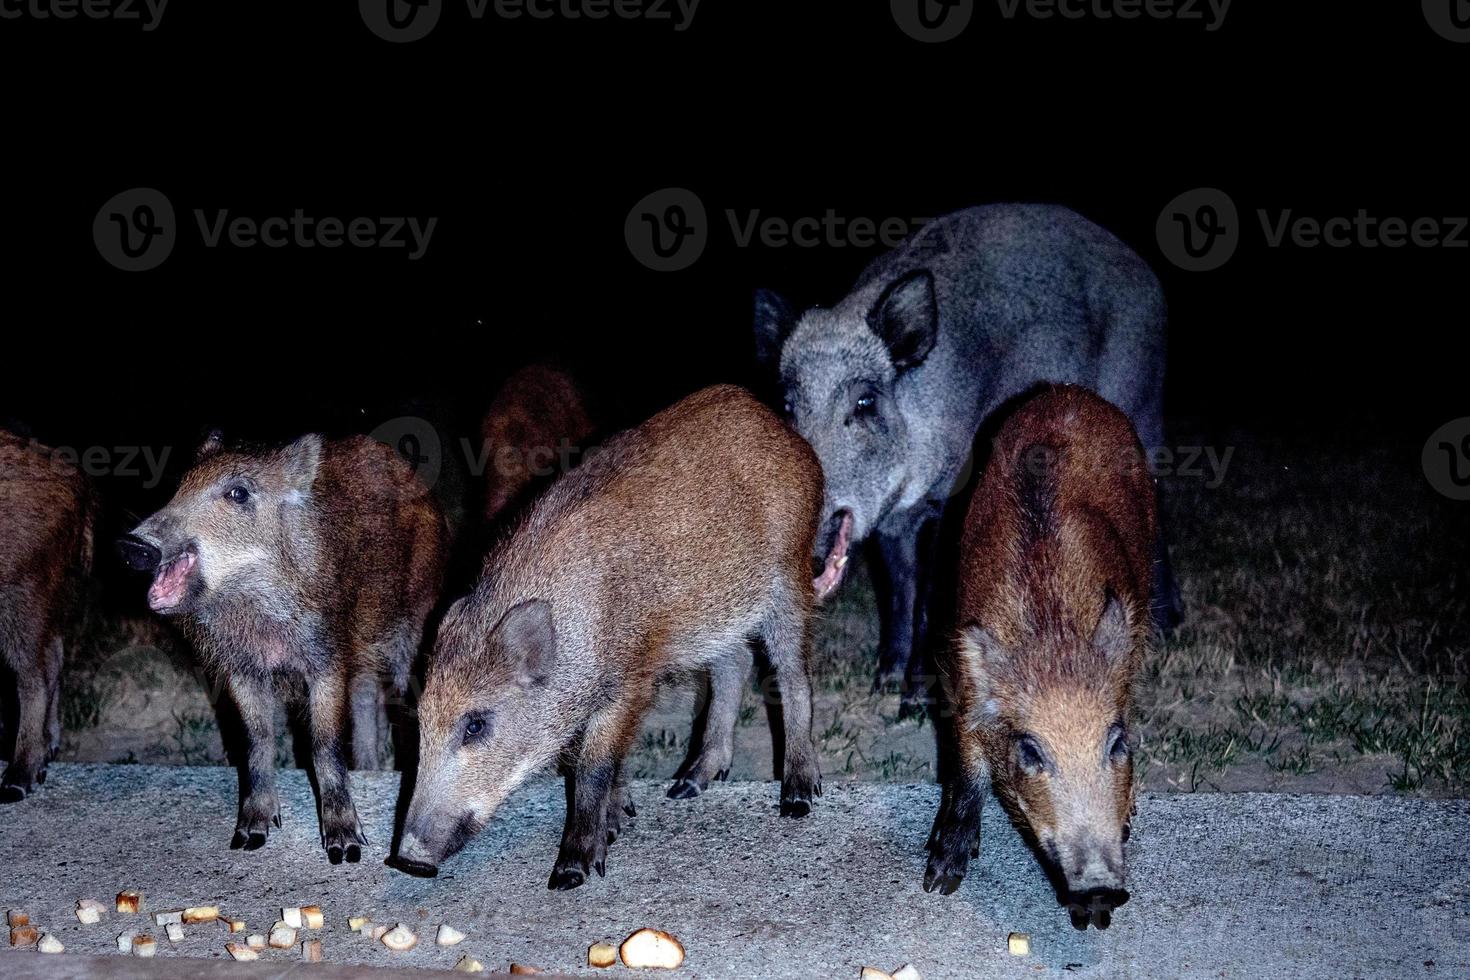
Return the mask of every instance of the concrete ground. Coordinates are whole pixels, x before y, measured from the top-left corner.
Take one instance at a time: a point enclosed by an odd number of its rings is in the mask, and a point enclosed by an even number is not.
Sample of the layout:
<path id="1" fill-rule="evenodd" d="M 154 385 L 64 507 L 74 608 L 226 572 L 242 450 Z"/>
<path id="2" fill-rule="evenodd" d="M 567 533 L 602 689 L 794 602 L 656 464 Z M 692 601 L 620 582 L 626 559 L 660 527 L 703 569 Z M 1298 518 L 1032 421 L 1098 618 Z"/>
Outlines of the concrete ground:
<path id="1" fill-rule="evenodd" d="M 983 855 L 958 893 L 944 898 L 922 892 L 923 848 L 938 796 L 932 785 L 831 785 L 809 819 L 779 819 L 775 783 L 720 784 L 694 802 L 667 801 L 661 783 L 639 782 L 634 791 L 640 815 L 610 851 L 608 876 L 565 894 L 545 889 L 563 818 L 561 782 L 539 780 L 518 793 L 483 834 L 433 880 L 414 879 L 384 867 L 399 784 L 396 773 L 355 773 L 354 792 L 372 844 L 360 865 L 330 866 L 319 847 L 312 797 L 304 772 L 281 772 L 285 826 L 257 853 L 227 850 L 234 822 L 236 776 L 227 769 L 55 764 L 45 787 L 34 797 L 0 811 L 0 909 L 21 908 L 68 947 L 60 958 L 0 948 L 0 977 L 279 976 L 299 966 L 297 951 L 269 951 L 256 971 L 179 957 L 225 958 L 223 933 L 215 926 L 189 926 L 184 942 L 172 947 L 149 916 L 111 913 L 111 898 L 125 887 L 144 891 L 146 912 L 215 903 L 263 933 L 286 905 L 321 904 L 328 921 L 318 934 L 333 966 L 449 968 L 466 952 L 501 971 L 513 962 L 578 976 L 629 974 L 586 968 L 586 946 L 650 925 L 676 934 L 689 950 L 682 976 L 718 978 L 856 978 L 863 964 L 890 970 L 912 962 L 927 980 L 1066 975 L 1105 977 L 1452 977 L 1470 973 L 1470 801 L 1268 795 L 1150 795 L 1141 799 L 1130 850 L 1132 898 L 1106 931 L 1075 932 L 1028 852 L 992 802 L 986 811 Z M 358 914 L 415 928 L 422 943 L 399 954 L 349 931 L 346 919 Z M 115 954 L 114 937 L 123 929 L 149 929 L 160 941 L 159 959 L 147 964 Z M 110 905 L 102 925 L 80 926 L 71 910 L 85 896 Z M 442 921 L 469 933 L 460 947 L 434 947 L 431 935 Z M 1005 937 L 1013 931 L 1031 935 L 1031 956 L 1008 956 Z"/>

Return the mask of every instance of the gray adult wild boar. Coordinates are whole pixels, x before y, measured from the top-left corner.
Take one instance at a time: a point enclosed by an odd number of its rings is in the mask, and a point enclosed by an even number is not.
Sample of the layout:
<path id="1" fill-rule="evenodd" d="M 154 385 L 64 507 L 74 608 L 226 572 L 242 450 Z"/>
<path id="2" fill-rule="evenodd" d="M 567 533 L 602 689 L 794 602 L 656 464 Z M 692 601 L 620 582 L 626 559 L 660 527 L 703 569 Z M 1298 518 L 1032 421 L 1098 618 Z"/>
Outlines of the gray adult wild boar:
<path id="1" fill-rule="evenodd" d="M 927 619 L 927 597 L 939 514 L 967 463 L 976 434 L 995 409 L 1040 382 L 1079 383 L 1095 390 L 1129 414 L 1146 448 L 1163 445 L 1161 410 L 1165 349 L 1165 302 L 1157 279 L 1144 261 L 1110 233 L 1061 206 L 1004 204 L 972 208 L 938 219 L 866 268 L 849 294 L 834 307 L 797 314 L 776 294 L 760 290 L 755 303 L 756 347 L 763 362 L 778 370 L 788 415 L 822 460 L 826 482 L 823 529 L 817 545 L 824 554 L 837 542 L 876 537 L 875 583 L 880 595 L 880 684 L 903 677 L 911 700 Z M 1173 587 L 1160 561 L 1159 619 L 1173 619 Z"/>
<path id="2" fill-rule="evenodd" d="M 1154 489 L 1137 438 L 1122 411 L 1077 386 L 1046 386 L 1005 421 L 965 517 L 960 543 L 953 635 L 938 653 L 942 684 L 941 731 L 948 735 L 941 804 L 931 838 L 925 890 L 955 891 L 980 843 L 980 814 L 984 794 L 990 787 L 1045 858 L 1077 928 L 1109 926 L 1113 909 L 1126 901 L 1124 845 L 1129 837 L 1134 791 L 1129 729 L 1133 682 L 1146 648 L 1152 544 L 1156 534 Z"/>
<path id="3" fill-rule="evenodd" d="M 66 617 L 76 606 L 80 584 L 90 569 L 93 547 L 94 506 L 87 482 L 79 470 L 47 448 L 0 430 L 0 658 L 14 678 L 17 702 L 13 727 L 6 724 L 6 706 L 0 703 L 0 752 L 5 752 L 13 737 L 14 751 L 0 781 L 0 802 L 18 802 L 45 780 L 48 764 L 60 748 L 59 696 Z"/>
<path id="4" fill-rule="evenodd" d="M 208 439 L 171 502 L 117 542 L 120 554 L 131 567 L 154 574 L 147 601 L 155 613 L 178 617 L 211 671 L 223 677 L 240 712 L 250 744 L 236 830 L 230 846 L 252 850 L 265 844 L 271 824 L 280 827 L 280 811 L 274 780 L 276 682 L 305 679 L 323 845 L 331 862 L 357 861 L 366 841 L 350 794 L 342 739 L 350 718 L 353 764 L 360 769 L 378 767 L 385 682 L 402 696 L 427 616 L 438 599 L 445 561 L 447 528 L 433 497 L 394 450 L 363 436 L 328 442 L 313 433 L 277 451 L 239 451 L 223 449 L 217 436 Z"/>
<path id="5" fill-rule="evenodd" d="M 820 467 L 809 446 L 745 390 L 723 385 L 698 392 L 611 441 L 539 498 L 519 525 L 487 558 L 477 589 L 450 609 L 441 625 L 420 704 L 419 771 L 394 866 L 426 877 L 484 827 L 507 795 L 530 774 L 557 760 L 566 774 L 567 819 L 549 887 L 568 890 L 605 871 L 606 849 L 633 810 L 622 765 L 661 677 L 708 672 L 711 695 L 669 795 L 691 797 L 725 775 L 731 763 L 733 733 L 752 662 L 751 642 L 762 644 L 780 687 L 786 733 L 781 813 L 803 817 L 822 787 L 811 731 L 811 694 L 807 661 L 808 622 L 815 595 L 809 565 L 822 494 Z"/>

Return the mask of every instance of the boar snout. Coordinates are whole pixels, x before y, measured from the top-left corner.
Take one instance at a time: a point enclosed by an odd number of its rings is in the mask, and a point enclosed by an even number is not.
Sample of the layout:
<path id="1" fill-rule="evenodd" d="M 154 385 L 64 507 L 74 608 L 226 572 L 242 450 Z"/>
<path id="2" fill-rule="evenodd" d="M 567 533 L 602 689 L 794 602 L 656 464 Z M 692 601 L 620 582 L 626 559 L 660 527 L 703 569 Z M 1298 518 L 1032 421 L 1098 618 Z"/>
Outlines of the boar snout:
<path id="1" fill-rule="evenodd" d="M 1101 929 L 1110 926 L 1112 911 L 1127 902 L 1129 894 L 1124 888 L 1123 858 L 1121 845 L 1110 847 L 1098 841 L 1091 841 L 1073 848 L 1069 861 L 1063 862 L 1062 871 L 1066 886 L 1066 901 L 1075 928 L 1084 929 L 1090 923 Z"/>
<path id="2" fill-rule="evenodd" d="M 1111 923 L 1111 912 L 1128 901 L 1129 893 L 1121 888 L 1098 888 L 1080 892 L 1069 893 L 1066 900 L 1073 927 L 1084 931 L 1089 923 L 1100 929 L 1107 929 Z"/>
<path id="3" fill-rule="evenodd" d="M 133 571 L 154 572 L 162 561 L 162 551 L 155 545 L 135 535 L 129 534 L 118 538 L 115 544 L 118 555 L 125 564 Z"/>
<path id="4" fill-rule="evenodd" d="M 481 824 L 468 812 L 453 822 L 443 819 L 429 819 L 417 817 L 411 812 L 396 852 L 385 861 L 390 866 L 416 877 L 437 877 L 439 864 L 460 851 L 481 829 Z"/>
<path id="5" fill-rule="evenodd" d="M 438 877 L 438 864 L 428 859 L 428 850 L 416 836 L 405 833 L 396 853 L 388 857 L 385 862 L 389 866 L 415 877 L 428 878 Z"/>

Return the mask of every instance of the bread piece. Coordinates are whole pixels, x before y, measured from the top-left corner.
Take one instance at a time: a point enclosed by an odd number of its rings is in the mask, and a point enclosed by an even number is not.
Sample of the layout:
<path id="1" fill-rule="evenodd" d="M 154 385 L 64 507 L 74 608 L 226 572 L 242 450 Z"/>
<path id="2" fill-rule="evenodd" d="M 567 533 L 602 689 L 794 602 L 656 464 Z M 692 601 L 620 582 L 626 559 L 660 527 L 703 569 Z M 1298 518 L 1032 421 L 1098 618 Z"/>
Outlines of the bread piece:
<path id="1" fill-rule="evenodd" d="M 75 914 L 79 922 L 83 924 L 97 924 L 100 920 L 103 909 L 102 903 L 93 899 L 83 899 L 78 901 Z"/>
<path id="2" fill-rule="evenodd" d="M 175 943 L 182 941 L 184 937 L 183 927 L 181 923 L 168 923 L 165 927 L 166 935 L 170 942 Z"/>
<path id="3" fill-rule="evenodd" d="M 390 931 L 392 927 L 380 924 L 369 927 L 365 927 L 368 935 L 374 940 L 380 940 Z"/>
<path id="4" fill-rule="evenodd" d="M 314 929 L 320 929 L 324 927 L 324 915 L 319 906 L 313 905 L 301 907 L 300 911 L 302 922 L 305 928 Z"/>
<path id="5" fill-rule="evenodd" d="M 653 968 L 674 969 L 680 966 L 685 958 L 685 951 L 681 943 L 670 934 L 654 929 L 645 928 L 636 931 L 625 940 L 619 950 L 624 964 L 630 968 L 639 969 Z"/>
<path id="6" fill-rule="evenodd" d="M 56 937 L 48 933 L 40 938 L 37 949 L 40 953 L 47 954 L 59 954 L 64 952 L 65 947 Z"/>
<path id="7" fill-rule="evenodd" d="M 370 924 L 370 920 L 365 916 L 353 916 L 348 919 L 350 930 L 357 933 L 362 930 L 363 926 Z"/>
<path id="8" fill-rule="evenodd" d="M 252 934 L 246 938 L 245 942 L 247 947 L 257 951 L 266 948 L 267 940 L 265 936 L 261 934 Z"/>
<path id="9" fill-rule="evenodd" d="M 435 943 L 441 946 L 453 946 L 463 941 L 467 937 L 464 933 L 447 924 L 441 924 L 436 934 Z"/>
<path id="10" fill-rule="evenodd" d="M 1014 932 L 1009 934 L 1008 939 L 1008 948 L 1011 955 L 1016 956 L 1025 956 L 1029 954 L 1030 950 L 1030 938 L 1028 934 Z"/>
<path id="11" fill-rule="evenodd" d="M 593 967 L 602 968 L 612 967 L 616 964 L 618 955 L 618 948 L 608 943 L 595 943 L 588 948 L 588 965 Z"/>
<path id="12" fill-rule="evenodd" d="M 237 961 L 247 962 L 258 960 L 259 956 L 258 952 L 254 948 L 238 943 L 231 942 L 226 944 L 226 950 L 233 959 Z"/>
<path id="13" fill-rule="evenodd" d="M 36 944 L 40 938 L 37 928 L 28 925 L 13 926 L 10 930 L 10 946 L 15 947 L 24 947 Z"/>
<path id="14" fill-rule="evenodd" d="M 302 924 L 301 908 L 297 907 L 282 908 L 282 921 L 288 926 L 292 928 L 300 928 Z"/>
<path id="15" fill-rule="evenodd" d="M 478 972 L 485 972 L 485 967 L 481 962 L 473 958 L 468 955 L 464 955 L 455 965 L 453 969 L 459 972 L 473 973 Z"/>
<path id="16" fill-rule="evenodd" d="M 416 935 L 403 924 L 399 923 L 396 927 L 382 935 L 380 941 L 390 949 L 399 952 L 411 950 L 417 945 L 418 939 Z"/>
<path id="17" fill-rule="evenodd" d="M 155 912 L 154 919 L 156 925 L 161 926 L 183 922 L 182 918 L 183 914 L 182 910 Z"/>
<path id="18" fill-rule="evenodd" d="M 291 927 L 282 922 L 276 922 L 270 931 L 268 938 L 268 943 L 272 948 L 281 949 L 293 948 L 297 943 L 297 929 Z"/>
<path id="19" fill-rule="evenodd" d="M 115 940 L 119 952 L 127 953 L 131 951 L 132 941 L 136 933 L 132 930 L 127 930 L 118 935 Z"/>
<path id="20" fill-rule="evenodd" d="M 139 891 L 133 890 L 125 890 L 116 896 L 116 909 L 118 913 L 130 914 L 139 912 L 142 907 L 144 895 Z"/>
<path id="21" fill-rule="evenodd" d="M 7 912 L 7 925 L 11 927 L 22 927 L 30 925 L 30 919 L 28 913 L 17 909 L 13 909 Z"/>
<path id="22" fill-rule="evenodd" d="M 865 966 L 861 969 L 860 980 L 893 980 L 892 976 L 884 971 L 871 967 Z"/>
<path id="23" fill-rule="evenodd" d="M 133 938 L 131 949 L 132 955 L 143 958 L 149 958 L 156 955 L 157 947 L 156 941 L 150 934 L 144 933 Z"/>
<path id="24" fill-rule="evenodd" d="M 513 975 L 538 975 L 542 972 L 537 968 L 513 963 L 510 964 L 509 973 Z"/>
<path id="25" fill-rule="evenodd" d="M 893 980 L 922 980 L 922 976 L 916 968 L 910 964 L 905 964 L 892 974 Z"/>
<path id="26" fill-rule="evenodd" d="M 220 918 L 220 909 L 215 906 L 185 908 L 182 912 L 182 923 L 187 924 L 195 924 L 213 922 Z"/>
<path id="27" fill-rule="evenodd" d="M 322 943 L 320 939 L 313 939 L 302 942 L 301 947 L 301 954 L 303 962 L 314 963 L 322 962 Z"/>
<path id="28" fill-rule="evenodd" d="M 226 928 L 227 932 L 232 934 L 245 932 L 247 927 L 246 921 L 242 919 L 222 918 L 218 920 Z"/>

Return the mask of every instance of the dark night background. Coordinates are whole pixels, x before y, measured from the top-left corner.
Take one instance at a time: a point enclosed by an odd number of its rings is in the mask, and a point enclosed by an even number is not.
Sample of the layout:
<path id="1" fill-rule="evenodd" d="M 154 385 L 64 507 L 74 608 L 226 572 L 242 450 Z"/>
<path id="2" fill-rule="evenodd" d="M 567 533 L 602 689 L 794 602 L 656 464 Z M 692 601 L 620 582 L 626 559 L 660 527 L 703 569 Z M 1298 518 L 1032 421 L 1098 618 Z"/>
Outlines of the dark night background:
<path id="1" fill-rule="evenodd" d="M 1417 3 L 1236 2 L 1218 32 L 1197 23 L 1004 20 L 985 2 L 960 40 L 923 46 L 897 30 L 886 3 L 704 1 L 689 31 L 642 21 L 473 21 L 452 1 L 428 39 L 394 46 L 368 33 L 354 4 L 175 3 L 154 32 L 114 22 L 0 20 L 0 76 L 5 81 L 4 374 L 0 416 L 55 445 L 189 447 L 209 423 L 246 437 L 283 438 L 314 428 L 367 430 L 416 396 L 450 401 L 468 426 L 510 369 L 548 352 L 579 366 L 628 423 L 712 380 L 754 381 L 749 297 L 764 284 L 805 303 L 836 301 L 876 249 L 735 247 L 724 210 L 780 216 L 925 217 L 992 200 L 1064 202 L 1122 236 L 1159 271 L 1171 304 L 1169 415 L 1196 424 L 1391 432 L 1415 448 L 1441 423 L 1464 413 L 1464 277 L 1470 249 L 1267 248 L 1254 211 L 1413 218 L 1464 215 L 1463 94 L 1470 49 L 1436 36 Z M 193 223 L 194 207 L 246 215 L 438 217 L 427 256 L 408 262 L 404 250 L 203 249 Z M 1160 255 L 1153 224 L 1170 198 L 1200 185 L 1224 188 L 1240 207 L 1246 238 L 1221 271 L 1182 273 Z M 171 257 L 157 270 L 127 274 L 103 262 L 91 239 L 92 218 L 111 195 L 139 185 L 164 191 L 185 227 Z M 657 274 L 636 262 L 622 241 L 625 215 L 644 194 L 671 185 L 695 190 L 713 221 L 710 246 L 690 270 Z M 103 483 L 117 505 L 145 513 L 169 492 L 115 477 Z"/>

